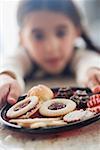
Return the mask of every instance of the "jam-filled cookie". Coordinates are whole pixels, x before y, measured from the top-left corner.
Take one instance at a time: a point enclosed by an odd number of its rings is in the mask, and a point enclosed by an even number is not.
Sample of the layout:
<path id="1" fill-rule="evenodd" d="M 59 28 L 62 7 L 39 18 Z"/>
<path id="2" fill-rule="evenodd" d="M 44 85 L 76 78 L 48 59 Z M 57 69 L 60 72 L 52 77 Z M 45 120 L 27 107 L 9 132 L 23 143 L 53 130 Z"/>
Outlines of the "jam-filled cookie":
<path id="1" fill-rule="evenodd" d="M 40 99 L 39 100 L 45 101 L 46 100 L 52 99 L 54 95 L 52 90 L 46 86 L 44 85 L 37 85 L 39 86 L 35 86 L 29 90 L 27 95 L 30 96 L 36 96 Z"/>
<path id="2" fill-rule="evenodd" d="M 8 110 L 6 115 L 8 116 L 6 117 L 12 118 L 16 118 L 24 114 L 33 108 L 38 104 L 38 100 L 39 101 L 37 96 L 30 96 L 32 97 L 28 97 L 23 100 L 19 102 L 14 105 Z"/>
<path id="3" fill-rule="evenodd" d="M 18 117 L 20 119 L 28 119 L 29 118 L 37 112 L 40 107 L 41 103 L 39 101 L 39 104 L 38 102 L 36 106 L 35 104 L 35 107 L 31 109 L 24 114 Z"/>
<path id="4" fill-rule="evenodd" d="M 58 99 L 54 99 L 50 100 L 44 102 L 39 109 L 39 111 L 41 115 L 51 117 L 62 116 L 72 111 L 76 108 L 76 103 L 71 100 L 67 99 L 59 98 Z"/>

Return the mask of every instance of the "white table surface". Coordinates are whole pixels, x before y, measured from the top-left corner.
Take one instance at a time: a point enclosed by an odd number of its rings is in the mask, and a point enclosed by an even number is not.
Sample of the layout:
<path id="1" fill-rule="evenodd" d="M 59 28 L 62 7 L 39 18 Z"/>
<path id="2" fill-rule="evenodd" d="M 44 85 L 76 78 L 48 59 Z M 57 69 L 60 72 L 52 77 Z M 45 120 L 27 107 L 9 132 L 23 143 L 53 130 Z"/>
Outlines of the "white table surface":
<path id="1" fill-rule="evenodd" d="M 0 122 L 0 150 L 100 150 L 100 121 L 98 121 L 94 123 L 85 127 L 75 130 L 66 132 L 66 133 L 51 135 L 53 136 L 42 135 L 37 137 L 37 136 L 17 132 L 6 129 Z M 48 80 L 44 81 L 44 80 L 29 83 L 27 86 L 26 90 L 35 85 L 39 83 L 45 84 L 51 87 L 75 85 L 76 84 L 73 80 L 69 80 L 56 78 L 56 80 Z"/>

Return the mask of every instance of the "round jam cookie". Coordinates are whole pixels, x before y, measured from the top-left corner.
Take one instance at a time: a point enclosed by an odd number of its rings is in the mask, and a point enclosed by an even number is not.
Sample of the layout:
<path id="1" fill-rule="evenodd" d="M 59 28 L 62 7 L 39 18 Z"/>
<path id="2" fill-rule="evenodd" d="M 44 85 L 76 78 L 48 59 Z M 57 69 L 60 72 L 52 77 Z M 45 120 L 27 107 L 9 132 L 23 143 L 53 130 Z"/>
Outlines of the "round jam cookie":
<path id="1" fill-rule="evenodd" d="M 97 95 L 90 96 L 90 100 L 87 102 L 87 106 L 90 108 L 95 106 L 100 105 L 100 94 L 95 94 Z"/>
<path id="2" fill-rule="evenodd" d="M 72 111 L 76 108 L 76 103 L 71 100 L 67 99 L 57 98 L 59 99 L 55 99 L 49 100 L 44 102 L 39 109 L 39 111 L 41 115 L 51 117 L 62 116 Z"/>
<path id="3" fill-rule="evenodd" d="M 28 111 L 23 115 L 22 115 L 19 117 L 17 118 L 24 119 L 28 119 L 29 118 L 37 112 L 40 107 L 41 103 L 38 103 L 36 106 Z"/>
<path id="4" fill-rule="evenodd" d="M 100 104 L 91 108 L 88 108 L 88 110 L 90 110 L 92 112 L 96 113 L 100 113 Z"/>
<path id="5" fill-rule="evenodd" d="M 85 111 L 81 109 L 82 110 L 76 110 L 67 114 L 63 117 L 63 120 L 69 123 L 72 122 L 80 121 L 85 115 L 87 113 Z"/>
<path id="6" fill-rule="evenodd" d="M 38 97 L 36 96 L 32 96 L 27 98 L 26 99 L 19 102 L 14 105 L 8 110 L 6 116 L 7 114 L 7 117 L 11 118 L 15 118 L 20 116 L 24 114 L 31 109 L 35 107 L 38 103 Z"/>
<path id="7" fill-rule="evenodd" d="M 28 91 L 28 96 L 36 96 L 40 99 L 38 100 L 43 100 L 44 101 L 50 99 L 52 99 L 54 95 L 53 91 L 51 89 L 44 85 L 37 85 L 39 86 L 35 86 Z"/>

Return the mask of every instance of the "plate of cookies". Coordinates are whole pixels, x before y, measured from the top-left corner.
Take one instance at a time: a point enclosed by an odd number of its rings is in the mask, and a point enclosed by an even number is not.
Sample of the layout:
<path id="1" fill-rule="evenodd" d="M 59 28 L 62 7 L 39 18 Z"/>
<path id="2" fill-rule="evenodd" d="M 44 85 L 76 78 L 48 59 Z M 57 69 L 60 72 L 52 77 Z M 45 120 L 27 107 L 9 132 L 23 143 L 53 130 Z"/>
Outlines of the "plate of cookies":
<path id="1" fill-rule="evenodd" d="M 38 85 L 33 87 L 23 96 L 19 97 L 19 98 L 16 104 L 12 106 L 8 104 L 4 107 L 2 109 L 0 113 L 0 119 L 4 125 L 10 129 L 15 130 L 19 132 L 34 133 L 34 134 L 53 133 L 64 132 L 70 130 L 79 128 L 90 124 L 100 119 L 100 92 L 97 92 L 93 93 L 90 88 L 72 87 L 62 87 L 54 88 L 50 89 L 50 88 L 44 85 Z"/>

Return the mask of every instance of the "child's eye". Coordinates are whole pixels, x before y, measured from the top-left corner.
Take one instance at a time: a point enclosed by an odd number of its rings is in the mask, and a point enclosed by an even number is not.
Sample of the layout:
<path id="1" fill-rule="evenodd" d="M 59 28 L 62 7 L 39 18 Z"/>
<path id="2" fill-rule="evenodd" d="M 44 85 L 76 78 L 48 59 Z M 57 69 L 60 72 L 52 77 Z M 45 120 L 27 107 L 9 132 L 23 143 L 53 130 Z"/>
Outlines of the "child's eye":
<path id="1" fill-rule="evenodd" d="M 36 33 L 34 36 L 35 39 L 38 40 L 44 40 L 44 38 L 45 38 L 43 33 Z"/>
<path id="2" fill-rule="evenodd" d="M 60 30 L 56 32 L 56 36 L 60 38 L 63 38 L 67 33 L 68 32 L 64 30 Z"/>

